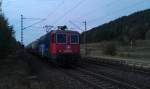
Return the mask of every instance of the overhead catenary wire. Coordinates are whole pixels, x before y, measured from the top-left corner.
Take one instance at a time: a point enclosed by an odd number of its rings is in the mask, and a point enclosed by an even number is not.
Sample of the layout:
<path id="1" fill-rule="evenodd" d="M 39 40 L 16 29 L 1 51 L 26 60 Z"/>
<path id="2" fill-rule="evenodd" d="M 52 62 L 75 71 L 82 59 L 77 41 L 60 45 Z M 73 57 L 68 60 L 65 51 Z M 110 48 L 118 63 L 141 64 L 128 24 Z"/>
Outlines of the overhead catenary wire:
<path id="1" fill-rule="evenodd" d="M 87 0 L 80 0 L 79 2 L 70 9 L 66 11 L 63 15 L 56 19 L 53 24 L 55 24 L 62 20 L 64 17 L 73 11 L 73 9 L 75 9 L 79 6 L 84 2 Z"/>
<path id="2" fill-rule="evenodd" d="M 45 21 L 49 19 L 47 18 L 50 17 L 58 11 L 64 4 L 64 0 L 62 2 L 58 4 L 54 10 L 46 16 Z"/>
<path id="3" fill-rule="evenodd" d="M 87 11 L 89 12 L 84 13 L 84 16 L 83 15 L 76 18 L 77 19 L 81 19 L 83 17 L 86 17 L 90 15 L 94 12 L 100 8 L 102 8 L 109 7 L 115 3 L 116 3 L 116 0 L 113 1 L 113 0 L 109 2 L 104 5 L 98 7 L 93 9 L 94 10 Z M 78 29 L 81 28 L 77 25 L 69 21 L 70 24 L 78 28 Z M 117 4 L 119 3 L 118 1 Z M 75 21 L 75 20 L 74 19 L 74 21 Z M 80 22 L 81 24 L 81 21 Z"/>
<path id="4" fill-rule="evenodd" d="M 89 11 L 85 13 L 81 16 L 80 16 L 75 19 L 81 19 L 83 17 L 91 15 L 92 13 L 96 11 L 100 8 L 104 8 L 108 6 L 111 7 L 109 6 L 114 5 L 112 4 L 116 2 L 116 0 L 115 0 L 113 1 L 112 1 L 106 4 L 107 5 L 99 6 L 98 8 L 94 8 L 94 9 Z M 117 3 L 118 3 L 118 2 L 117 1 Z"/>
<path id="5" fill-rule="evenodd" d="M 118 14 L 120 12 L 129 8 L 131 8 L 143 3 L 143 2 L 146 2 L 146 0 L 141 0 L 133 4 L 131 4 L 118 10 L 116 10 L 112 12 L 114 16 L 115 14 Z M 96 21 L 101 19 L 102 20 L 102 19 L 105 19 L 108 18 L 109 16 L 112 16 L 112 14 L 110 13 L 107 14 L 107 15 L 105 15 L 92 19 L 89 20 L 86 18 L 88 23 L 90 24 L 88 26 L 90 30 L 92 27 L 95 27 L 96 25 L 94 25 L 92 24 L 92 25 L 90 25 L 91 23 L 96 22 Z M 148 1 L 148 0 L 147 0 Z M 150 0 L 149 1 L 150 1 Z"/>
<path id="6" fill-rule="evenodd" d="M 135 6 L 140 4 L 146 1 L 147 0 L 143 0 L 139 1 L 133 4 L 131 4 L 128 6 L 120 9 L 116 11 L 111 12 L 113 13 L 113 16 L 115 14 L 116 14 L 121 11 L 125 10 L 129 8 L 135 7 Z M 108 13 L 107 15 L 104 15 L 100 17 L 94 19 L 88 20 L 88 23 L 96 22 L 94 21 L 101 19 L 99 18 L 105 19 L 109 16 L 112 15 L 112 14 Z"/>
<path id="7" fill-rule="evenodd" d="M 76 24 L 71 21 L 69 21 L 70 24 L 82 31 L 84 30 L 82 29 Z"/>
<path id="8" fill-rule="evenodd" d="M 27 20 L 44 20 L 41 18 L 25 18 L 25 17 L 22 19 Z"/>
<path id="9" fill-rule="evenodd" d="M 23 28 L 24 29 L 26 29 L 38 24 L 39 24 L 47 20 L 49 16 L 51 16 L 63 5 L 64 1 L 64 0 L 62 2 L 58 4 L 54 10 L 50 13 L 43 19 L 28 26 Z"/>

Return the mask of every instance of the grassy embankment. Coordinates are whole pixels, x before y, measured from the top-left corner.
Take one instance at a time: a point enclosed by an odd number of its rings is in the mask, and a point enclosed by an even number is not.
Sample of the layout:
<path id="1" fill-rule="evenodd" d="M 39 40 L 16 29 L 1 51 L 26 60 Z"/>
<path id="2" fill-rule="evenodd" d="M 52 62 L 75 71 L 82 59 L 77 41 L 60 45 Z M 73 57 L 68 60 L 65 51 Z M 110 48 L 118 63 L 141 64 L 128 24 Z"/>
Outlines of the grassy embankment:
<path id="1" fill-rule="evenodd" d="M 114 56 L 108 55 L 103 54 L 103 49 L 105 45 L 106 44 L 110 42 L 93 43 L 87 44 L 87 55 L 91 57 L 103 57 L 118 58 L 125 59 L 125 60 L 137 62 L 141 62 L 150 64 L 150 40 L 139 40 L 135 42 L 135 46 L 134 44 L 132 48 L 130 45 L 124 45 L 117 42 L 115 42 L 115 43 L 117 50 L 117 55 Z M 84 52 L 84 45 L 81 45 L 81 53 L 83 56 Z"/>
<path id="2" fill-rule="evenodd" d="M 51 85 L 52 84 L 47 81 L 40 81 L 36 79 L 36 76 L 33 76 L 31 73 L 31 69 L 27 60 L 29 60 L 30 59 L 28 54 L 24 54 L 23 52 L 16 52 L 18 53 L 14 53 L 8 56 L 7 58 L 3 59 L 0 60 L 0 89 L 53 89 Z"/>

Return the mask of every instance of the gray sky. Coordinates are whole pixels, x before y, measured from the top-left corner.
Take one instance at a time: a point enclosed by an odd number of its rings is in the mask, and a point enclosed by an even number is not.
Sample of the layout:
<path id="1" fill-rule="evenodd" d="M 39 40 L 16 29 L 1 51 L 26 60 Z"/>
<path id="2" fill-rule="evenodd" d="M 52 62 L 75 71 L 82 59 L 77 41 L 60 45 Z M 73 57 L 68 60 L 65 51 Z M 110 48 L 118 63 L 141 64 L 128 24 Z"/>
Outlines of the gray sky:
<path id="1" fill-rule="evenodd" d="M 47 18 L 44 21 L 30 28 L 25 29 L 24 32 L 24 43 L 27 44 L 38 38 L 42 35 L 46 33 L 45 29 L 43 29 L 43 26 L 48 25 L 52 25 L 55 27 L 59 25 L 66 25 L 71 29 L 76 30 L 80 32 L 83 32 L 71 24 L 70 21 L 72 22 L 82 29 L 84 29 L 84 26 L 83 21 L 87 20 L 87 25 L 88 29 L 103 24 L 120 17 L 126 15 L 142 10 L 150 8 L 150 0 L 3 0 L 3 4 L 2 6 L 3 12 L 8 19 L 10 24 L 14 26 L 14 30 L 16 31 L 16 37 L 20 42 L 20 16 L 22 13 L 25 18 L 40 18 L 42 19 Z M 39 21 L 40 20 L 30 19 L 24 19 L 24 27 L 26 27 L 34 23 Z"/>

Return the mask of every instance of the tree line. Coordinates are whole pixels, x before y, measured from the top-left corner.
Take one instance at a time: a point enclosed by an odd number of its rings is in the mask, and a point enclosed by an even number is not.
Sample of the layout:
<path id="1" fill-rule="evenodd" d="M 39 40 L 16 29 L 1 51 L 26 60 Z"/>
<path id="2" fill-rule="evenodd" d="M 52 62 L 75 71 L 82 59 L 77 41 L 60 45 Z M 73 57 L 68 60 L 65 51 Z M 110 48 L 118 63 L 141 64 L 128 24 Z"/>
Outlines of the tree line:
<path id="1" fill-rule="evenodd" d="M 98 26 L 89 30 L 90 31 L 83 32 L 81 35 L 81 42 L 83 42 L 85 33 L 86 33 L 86 40 L 88 43 L 97 42 L 115 40 L 119 41 L 130 42 L 131 40 L 135 41 L 133 40 L 140 40 L 138 39 L 142 40 L 146 39 L 146 34 L 150 29 L 150 9 L 146 9 L 148 10 L 145 10 L 138 12 L 132 14 L 128 16 L 124 16 L 113 21 L 111 21 L 108 23 L 106 23 L 100 26 Z"/>
<path id="2" fill-rule="evenodd" d="M 7 19 L 6 19 L 4 15 L 0 15 L 0 58 L 4 58 L 5 57 L 16 48 L 18 44 L 16 40 L 14 34 L 15 36 L 15 33 L 13 29 L 13 26 L 10 26 Z"/>

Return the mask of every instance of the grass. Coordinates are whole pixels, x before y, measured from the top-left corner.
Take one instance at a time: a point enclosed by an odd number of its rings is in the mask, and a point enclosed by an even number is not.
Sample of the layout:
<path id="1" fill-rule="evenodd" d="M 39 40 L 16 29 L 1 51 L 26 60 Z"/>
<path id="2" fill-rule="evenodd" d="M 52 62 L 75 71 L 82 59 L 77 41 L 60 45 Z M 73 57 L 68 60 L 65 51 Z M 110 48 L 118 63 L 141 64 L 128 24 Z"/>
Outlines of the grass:
<path id="1" fill-rule="evenodd" d="M 150 40 L 140 40 L 136 41 L 134 46 L 131 49 L 130 45 L 127 45 L 121 44 L 118 42 L 112 42 L 116 44 L 117 50 L 117 55 L 114 56 L 108 55 L 103 54 L 102 50 L 105 44 L 109 43 L 109 42 L 93 43 L 87 44 L 87 52 L 88 50 L 87 54 L 88 53 L 87 55 L 91 57 L 107 57 L 118 58 L 125 59 L 130 61 L 139 62 L 149 63 L 150 65 Z M 84 45 L 81 45 L 81 54 L 84 55 Z"/>
<path id="2" fill-rule="evenodd" d="M 29 81 L 24 78 L 28 75 L 28 70 L 27 63 L 26 63 L 21 60 L 17 60 L 16 57 L 17 56 L 9 56 L 9 57 L 5 59 L 1 59 L 0 62 L 1 63 L 0 66 L 0 88 L 3 89 L 27 89 L 28 82 Z"/>
<path id="3" fill-rule="evenodd" d="M 36 77 L 34 78 L 32 74 L 31 76 L 31 70 L 28 63 L 27 58 L 28 60 L 28 56 L 27 54 L 19 53 L 18 55 L 14 54 L 9 55 L 8 57 L 4 59 L 0 59 L 0 89 L 53 89 L 51 85 L 52 85 L 51 82 L 47 81 L 40 81 L 36 79 Z"/>

